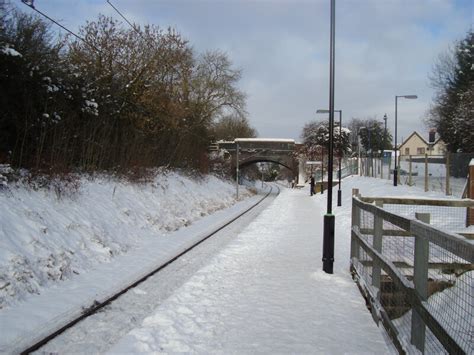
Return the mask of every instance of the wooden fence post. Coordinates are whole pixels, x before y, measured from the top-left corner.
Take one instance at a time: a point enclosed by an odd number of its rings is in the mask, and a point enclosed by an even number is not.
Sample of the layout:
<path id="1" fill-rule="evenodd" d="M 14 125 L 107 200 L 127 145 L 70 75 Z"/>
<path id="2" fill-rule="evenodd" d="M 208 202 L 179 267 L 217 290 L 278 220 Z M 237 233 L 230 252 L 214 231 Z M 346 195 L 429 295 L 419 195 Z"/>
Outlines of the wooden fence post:
<path id="1" fill-rule="evenodd" d="M 351 229 L 356 226 L 356 227 L 360 228 L 361 218 L 360 209 L 353 204 L 352 205 L 352 219 L 351 223 L 352 227 Z M 351 235 L 351 259 L 354 258 L 359 259 L 359 247 L 355 239 Z M 352 197 L 356 197 L 360 196 L 359 191 L 359 189 L 353 187 L 352 192 Z"/>
<path id="2" fill-rule="evenodd" d="M 446 195 L 451 195 L 450 190 L 450 153 L 448 152 L 446 152 Z"/>
<path id="3" fill-rule="evenodd" d="M 426 193 L 428 190 L 428 156 L 429 155 L 425 154 L 425 180 L 424 187 Z"/>
<path id="4" fill-rule="evenodd" d="M 384 161 L 383 158 L 384 160 L 383 154 L 380 161 L 381 171 L 381 177 L 380 175 L 381 179 L 385 178 L 383 176 Z"/>
<path id="5" fill-rule="evenodd" d="M 414 284 L 416 292 L 422 301 L 426 301 L 428 297 L 428 273 L 429 251 L 429 241 L 419 236 L 415 236 L 414 267 Z M 415 345 L 423 354 L 424 352 L 426 327 L 423 321 L 417 312 L 413 309 L 412 313 L 411 330 L 411 343 Z M 430 213 L 415 213 L 415 218 L 425 223 L 430 224 Z"/>
<path id="6" fill-rule="evenodd" d="M 474 159 L 471 159 L 469 166 L 468 185 L 468 192 L 467 197 L 471 199 L 474 199 Z M 466 226 L 469 227 L 470 225 L 474 225 L 474 208 L 472 207 L 468 207 L 467 210 L 466 222 Z"/>
<path id="7" fill-rule="evenodd" d="M 409 186 L 412 186 L 413 185 L 412 180 L 412 157 L 413 156 L 409 155 L 409 183 L 408 181 Z"/>
<path id="8" fill-rule="evenodd" d="M 381 253 L 382 251 L 382 245 L 383 223 L 383 218 L 382 218 L 374 214 L 374 231 L 373 248 L 377 251 Z M 379 289 L 377 297 L 380 301 L 380 289 L 381 271 L 381 267 L 379 263 L 374 260 L 373 262 L 372 277 L 372 285 L 378 289 Z M 379 207 L 383 207 L 383 203 L 382 200 L 376 200 L 375 205 Z"/>

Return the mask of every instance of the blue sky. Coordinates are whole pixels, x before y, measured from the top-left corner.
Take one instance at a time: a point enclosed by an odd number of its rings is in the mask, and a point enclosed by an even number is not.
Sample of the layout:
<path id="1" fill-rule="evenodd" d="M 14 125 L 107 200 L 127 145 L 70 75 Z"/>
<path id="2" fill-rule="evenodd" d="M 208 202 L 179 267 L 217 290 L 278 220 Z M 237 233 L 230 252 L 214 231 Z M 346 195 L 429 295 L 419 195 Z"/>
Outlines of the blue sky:
<path id="1" fill-rule="evenodd" d="M 316 109 L 329 107 L 329 0 L 111 0 L 130 20 L 141 24 L 152 23 L 161 27 L 175 27 L 193 46 L 198 52 L 219 49 L 227 53 L 235 66 L 243 70 L 240 88 L 248 94 L 247 107 L 251 124 L 256 127 L 261 137 L 290 138 L 299 139 L 303 125 L 311 120 L 324 118 L 315 116 Z M 436 58 L 456 40 L 463 38 L 474 22 L 473 3 L 469 0 L 336 0 L 336 78 L 335 107 L 343 110 L 343 121 L 348 122 L 352 117 L 381 119 L 386 112 L 388 119 L 388 128 L 394 130 L 394 95 L 417 94 L 418 100 L 399 100 L 398 111 L 399 140 L 417 129 L 426 139 L 428 130 L 422 120 L 429 108 L 433 93 L 429 83 L 428 76 Z M 75 31 L 88 20 L 94 20 L 100 12 L 121 19 L 104 0 L 35 0 L 36 7 Z M 26 11 L 30 10 L 17 0 L 19 7 Z"/>

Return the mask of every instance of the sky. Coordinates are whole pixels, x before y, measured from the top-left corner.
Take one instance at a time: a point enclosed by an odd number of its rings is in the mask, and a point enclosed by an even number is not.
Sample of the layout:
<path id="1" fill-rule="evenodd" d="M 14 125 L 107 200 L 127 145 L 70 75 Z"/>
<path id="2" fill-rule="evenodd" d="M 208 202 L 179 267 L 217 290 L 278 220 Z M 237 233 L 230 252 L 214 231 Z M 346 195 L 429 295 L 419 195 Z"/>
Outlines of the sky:
<path id="1" fill-rule="evenodd" d="M 149 23 L 165 28 L 171 26 L 186 38 L 198 53 L 210 50 L 221 50 L 228 54 L 235 68 L 243 70 L 239 87 L 247 96 L 247 110 L 250 123 L 263 138 L 287 138 L 299 140 L 305 122 L 328 119 L 328 114 L 316 114 L 316 110 L 329 108 L 329 47 L 330 13 L 329 0 L 110 0 L 129 20 L 143 25 Z M 427 139 L 428 129 L 423 120 L 431 104 L 434 92 L 430 86 L 429 77 L 437 57 L 448 50 L 456 40 L 463 39 L 474 23 L 474 6 L 472 0 L 336 0 L 335 95 L 335 110 L 342 110 L 343 125 L 353 118 L 374 118 L 381 121 L 386 113 L 388 129 L 393 133 L 395 125 L 395 95 L 418 95 L 416 100 L 398 99 L 398 140 L 407 138 L 415 129 Z M 75 31 L 88 20 L 94 20 L 101 13 L 122 19 L 105 0 L 34 0 L 35 7 Z M 26 11 L 32 11 L 18 1 L 18 6 Z"/>

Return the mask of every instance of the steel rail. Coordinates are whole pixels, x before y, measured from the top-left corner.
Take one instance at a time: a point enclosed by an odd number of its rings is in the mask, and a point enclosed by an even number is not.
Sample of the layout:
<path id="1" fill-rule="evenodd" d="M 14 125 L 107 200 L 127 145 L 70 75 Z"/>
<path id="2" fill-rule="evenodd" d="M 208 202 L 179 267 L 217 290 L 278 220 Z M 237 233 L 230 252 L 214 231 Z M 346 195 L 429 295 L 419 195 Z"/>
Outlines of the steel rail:
<path id="1" fill-rule="evenodd" d="M 109 297 L 105 300 L 100 302 L 96 301 L 89 307 L 84 310 L 81 315 L 69 321 L 64 325 L 47 336 L 31 345 L 19 353 L 22 354 L 29 354 L 37 350 L 75 325 L 86 318 L 94 314 L 118 298 L 122 295 L 140 284 L 184 255 L 238 219 L 253 209 L 266 199 L 273 192 L 273 185 L 269 192 L 263 196 L 260 200 L 221 226 L 217 228 L 207 235 L 180 253 L 143 276 L 131 284 Z M 281 190 L 278 186 L 274 185 L 278 189 L 277 196 Z"/>

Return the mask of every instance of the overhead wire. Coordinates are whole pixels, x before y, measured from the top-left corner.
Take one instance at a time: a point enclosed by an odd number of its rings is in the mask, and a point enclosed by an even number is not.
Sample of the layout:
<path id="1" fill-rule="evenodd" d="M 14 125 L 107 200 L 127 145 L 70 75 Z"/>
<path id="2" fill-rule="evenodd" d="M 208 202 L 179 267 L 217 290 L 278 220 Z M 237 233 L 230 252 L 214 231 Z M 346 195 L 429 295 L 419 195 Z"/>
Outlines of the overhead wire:
<path id="1" fill-rule="evenodd" d="M 23 0 L 21 0 L 22 3 L 29 7 L 33 10 L 49 20 L 69 33 L 75 37 L 88 45 L 100 53 L 102 53 L 103 52 L 94 45 L 90 43 L 82 37 L 72 31 L 46 14 L 39 10 L 34 6 L 33 1 Z"/>

